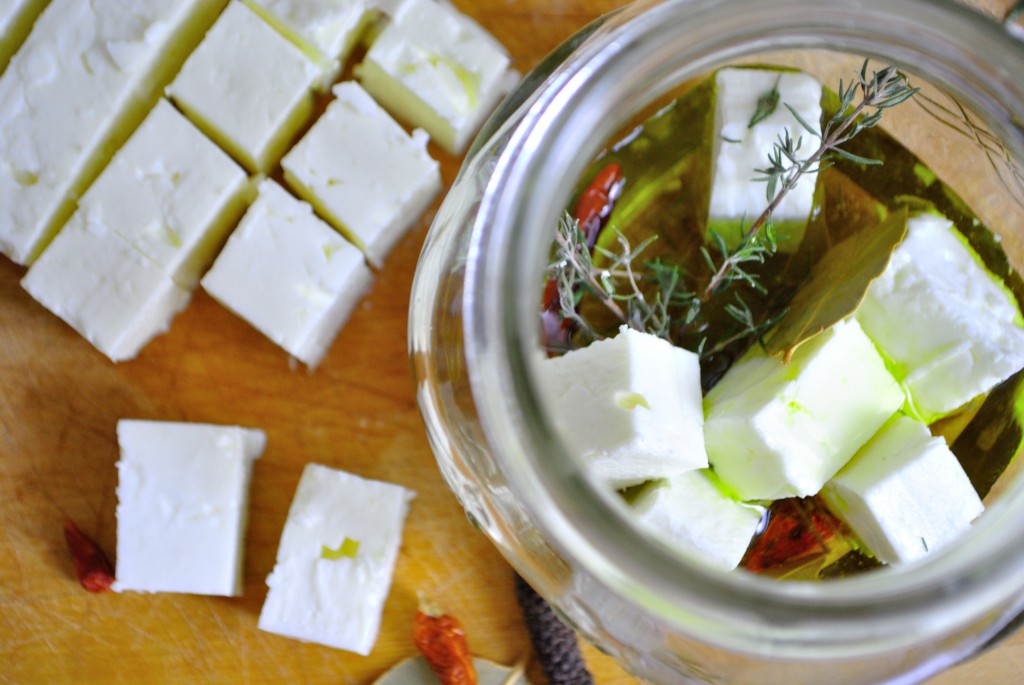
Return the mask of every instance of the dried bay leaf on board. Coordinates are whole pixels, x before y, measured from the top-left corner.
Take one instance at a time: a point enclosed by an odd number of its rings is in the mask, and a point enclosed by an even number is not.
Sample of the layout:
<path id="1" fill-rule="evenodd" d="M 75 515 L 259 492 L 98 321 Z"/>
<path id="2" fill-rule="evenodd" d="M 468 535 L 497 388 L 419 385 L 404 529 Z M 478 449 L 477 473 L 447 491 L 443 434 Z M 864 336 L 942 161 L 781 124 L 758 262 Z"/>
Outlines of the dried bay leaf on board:
<path id="1" fill-rule="evenodd" d="M 766 352 L 770 355 L 782 354 L 787 363 L 798 346 L 854 313 L 864 298 L 870 284 L 885 270 L 895 249 L 903 240 L 907 231 L 908 213 L 905 207 L 890 213 L 888 217 L 871 229 L 861 231 L 835 246 L 815 266 L 789 305 L 789 311 L 766 342 Z"/>
<path id="2" fill-rule="evenodd" d="M 440 685 L 440 682 L 422 655 L 404 660 L 382 675 L 372 685 Z M 477 673 L 479 685 L 530 685 L 522 671 L 515 668 L 497 664 L 480 658 L 474 658 L 474 663 Z"/>

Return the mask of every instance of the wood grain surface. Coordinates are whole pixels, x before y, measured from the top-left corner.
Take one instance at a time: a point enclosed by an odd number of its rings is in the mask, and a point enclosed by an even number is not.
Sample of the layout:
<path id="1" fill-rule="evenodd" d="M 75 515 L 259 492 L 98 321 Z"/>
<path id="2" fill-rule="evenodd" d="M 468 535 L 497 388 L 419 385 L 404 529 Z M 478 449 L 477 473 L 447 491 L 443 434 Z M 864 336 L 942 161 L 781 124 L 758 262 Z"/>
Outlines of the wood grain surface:
<path id="1" fill-rule="evenodd" d="M 408 298 L 415 262 L 436 204 L 391 254 L 369 293 L 314 374 L 290 364 L 287 355 L 200 290 L 170 328 L 132 361 L 114 366 L 63 323 L 34 302 L 18 285 L 25 270 L 0 257 L 0 550 L 0 683 L 367 683 L 415 651 L 409 629 L 420 591 L 463 620 L 476 655 L 509 664 L 530 653 L 512 586 L 512 572 L 488 541 L 471 528 L 438 474 L 416 408 L 406 353 Z M 233 599 L 177 595 L 89 594 L 77 584 L 62 536 L 62 521 L 70 516 L 112 556 L 115 547 L 116 421 L 124 417 L 234 424 L 263 428 L 268 434 L 268 448 L 255 468 L 245 560 L 245 596 Z M 311 461 L 402 484 L 417 491 L 377 645 L 367 658 L 257 631 L 256 622 L 287 510 L 303 465 Z M 455 0 L 455 4 L 489 28 L 509 49 L 522 72 L 584 23 L 621 3 L 614 0 Z M 934 680 L 941 685 L 1021 682 L 1024 671 L 1024 632 L 985 655 Z M 589 646 L 584 651 L 598 683 L 607 685 L 637 682 Z M 432 147 L 449 186 L 460 162 Z M 530 666 L 535 682 L 541 681 L 535 664 Z M 1008 3 L 989 4 L 996 13 Z"/>

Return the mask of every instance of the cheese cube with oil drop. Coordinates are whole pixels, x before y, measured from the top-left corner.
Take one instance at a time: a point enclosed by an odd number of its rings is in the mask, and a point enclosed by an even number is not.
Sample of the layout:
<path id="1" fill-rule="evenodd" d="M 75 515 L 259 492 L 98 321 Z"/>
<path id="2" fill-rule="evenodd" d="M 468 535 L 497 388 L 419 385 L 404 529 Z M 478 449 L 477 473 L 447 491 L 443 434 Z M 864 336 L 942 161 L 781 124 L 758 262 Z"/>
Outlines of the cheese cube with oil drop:
<path id="1" fill-rule="evenodd" d="M 244 0 L 247 5 L 314 59 L 336 60 L 341 65 L 374 16 L 370 2 L 362 0 Z"/>
<path id="2" fill-rule="evenodd" d="M 875 348 L 856 321 L 849 318 L 799 346 L 787 365 L 780 356 L 768 356 L 757 346 L 731 368 L 705 398 L 705 437 L 709 460 L 721 480 L 744 500 L 772 500 L 786 497 L 814 495 L 903 404 L 903 394 Z"/>
<path id="3" fill-rule="evenodd" d="M 360 252 L 314 214 L 310 205 L 294 198 L 269 178 L 260 185 L 259 195 L 202 281 L 205 290 L 310 368 L 317 365 L 371 281 L 371 274 Z"/>
<path id="4" fill-rule="evenodd" d="M 323 115 L 285 157 L 282 162 L 287 182 L 323 216 L 367 254 L 372 264 L 380 264 L 398 240 L 414 224 L 440 191 L 441 181 L 438 163 L 426 151 L 427 137 L 420 129 L 408 134 L 355 82 L 343 82 L 333 88 L 335 97 Z"/>
<path id="5" fill-rule="evenodd" d="M 718 234 L 731 249 L 737 245 L 745 232 L 769 205 L 766 182 L 753 180 L 765 175 L 755 170 L 770 167 L 769 158 L 780 138 L 788 133 L 794 140 L 801 139 L 798 156 L 806 157 L 813 153 L 819 140 L 802 126 L 788 107 L 793 108 L 807 124 L 820 133 L 822 87 L 818 81 L 804 73 L 748 68 L 726 68 L 718 71 L 715 77 L 716 92 L 712 149 L 712 178 L 707 227 L 709 238 L 712 231 Z M 812 207 L 817 174 L 804 174 L 772 213 L 779 250 L 792 253 L 800 245 Z"/>
<path id="6" fill-rule="evenodd" d="M 117 429 L 120 450 L 117 517 L 118 521 L 116 581 L 112 588 L 117 591 L 164 592 L 233 596 L 242 594 L 243 547 L 248 515 L 248 494 L 253 464 L 262 454 L 266 440 L 263 431 L 233 426 L 134 420 L 120 420 Z"/>
<path id="7" fill-rule="evenodd" d="M 368 479 L 316 464 L 308 464 L 303 472 L 282 532 L 275 567 L 267 579 L 269 591 L 259 617 L 258 627 L 263 630 L 368 656 L 376 641 L 400 546 L 404 522 L 415 493 L 398 485 Z"/>
<path id="8" fill-rule="evenodd" d="M 925 425 L 905 415 L 897 415 L 883 427 L 823 489 L 822 495 L 832 511 L 840 517 L 880 561 L 890 564 L 912 561 L 950 543 L 967 529 L 984 507 L 959 462 L 941 437 L 933 437 Z"/>
<path id="9" fill-rule="evenodd" d="M 166 91 L 177 105 L 202 129 L 252 172 L 265 173 L 272 169 L 299 130 L 312 114 L 313 89 L 323 77 L 326 66 L 315 62 L 238 0 L 232 0 Z"/>
<path id="10" fill-rule="evenodd" d="M 907 237 L 894 252 L 887 268 L 871 285 L 856 315 L 867 334 L 873 339 L 907 394 L 907 411 L 929 424 L 989 390 L 1024 367 L 1024 324 L 1015 298 L 1000 280 L 989 272 L 950 221 L 936 214 L 922 214 L 909 220 Z"/>
<path id="11" fill-rule="evenodd" d="M 658 337 L 623 326 L 616 337 L 599 341 L 556 358 L 544 359 L 540 366 L 540 379 L 554 424 L 570 451 L 581 457 L 597 479 L 619 489 L 654 479 L 667 478 L 708 465 L 702 428 L 700 373 L 697 356 Z"/>
<path id="12" fill-rule="evenodd" d="M 758 529 L 765 512 L 763 507 L 742 503 L 732 498 L 712 470 L 699 468 L 665 480 L 653 481 L 643 486 L 641 491 L 631 503 L 631 509 L 640 524 L 656 538 L 686 556 L 699 559 L 720 570 L 733 570 L 738 566 Z"/>
<path id="13" fill-rule="evenodd" d="M 449 153 L 460 154 L 499 100 L 507 93 L 519 78 L 510 68 L 510 58 L 502 45 L 474 21 L 449 4 L 432 0 L 404 0 L 391 11 L 391 22 L 376 38 L 357 72 L 358 78 L 371 95 L 408 124 L 425 129 L 433 140 Z"/>

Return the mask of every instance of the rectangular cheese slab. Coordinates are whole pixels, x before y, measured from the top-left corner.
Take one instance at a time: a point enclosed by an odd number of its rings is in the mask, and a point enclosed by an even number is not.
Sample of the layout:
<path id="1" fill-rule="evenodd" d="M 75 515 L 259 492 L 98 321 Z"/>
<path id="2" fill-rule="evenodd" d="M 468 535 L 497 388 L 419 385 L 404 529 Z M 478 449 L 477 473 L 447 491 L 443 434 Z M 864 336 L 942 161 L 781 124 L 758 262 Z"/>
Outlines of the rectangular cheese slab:
<path id="1" fill-rule="evenodd" d="M 769 357 L 757 346 L 731 368 L 705 398 L 705 438 L 709 461 L 722 481 L 744 500 L 772 500 L 785 497 L 814 495 L 902 405 L 904 396 L 873 345 L 854 319 L 841 322 L 799 346 L 787 365 L 780 356 Z"/>
<path id="2" fill-rule="evenodd" d="M 286 180 L 330 222 L 366 253 L 372 263 L 380 264 L 397 241 L 416 222 L 441 189 L 440 165 L 426 153 L 427 137 L 420 129 L 408 135 L 355 81 L 336 84 L 333 90 L 335 97 L 325 112 L 282 161 Z"/>
<path id="3" fill-rule="evenodd" d="M 0 79 L 0 251 L 22 265 L 32 262 L 74 210 L 75 197 L 80 195 L 152 106 L 159 91 L 184 60 L 184 53 L 195 43 L 223 5 L 223 0 L 53 0 L 35 23 L 33 30 Z"/>
<path id="4" fill-rule="evenodd" d="M 588 346 L 542 362 L 539 375 L 550 415 L 568 449 L 582 458 L 595 477 L 619 489 L 654 479 L 667 478 L 708 465 L 704 442 L 699 362 L 696 355 L 655 336 L 623 326 L 616 337 L 594 342 Z"/>
<path id="5" fill-rule="evenodd" d="M 202 272 L 209 266 L 215 252 L 223 243 L 227 232 L 242 214 L 251 193 L 248 177 L 242 169 L 165 100 L 161 100 L 78 203 L 79 209 L 94 232 L 107 231 L 117 234 L 185 289 L 194 289 Z"/>
<path id="6" fill-rule="evenodd" d="M 873 339 L 907 394 L 907 411 L 927 423 L 954 411 L 1024 367 L 1024 324 L 1016 299 L 997 277 L 991 274 L 949 220 L 933 213 L 910 218 L 907 237 L 896 249 L 885 272 L 872 283 L 856 315 L 866 333 Z"/>
<path id="7" fill-rule="evenodd" d="M 907 416 L 899 415 L 884 426 L 823 489 L 822 495 L 832 511 L 840 517 L 880 561 L 891 564 L 912 561 L 950 543 L 963 533 L 984 508 L 961 465 L 941 437 L 933 437 L 925 425 Z"/>
<path id="8" fill-rule="evenodd" d="M 276 565 L 267 579 L 269 590 L 258 621 L 259 629 L 368 656 L 375 643 L 400 546 L 404 522 L 414 493 L 397 485 L 366 479 L 317 464 L 308 464 L 304 470 L 292 503 L 279 544 Z"/>
<path id="9" fill-rule="evenodd" d="M 10 59 L 15 53 L 29 33 L 34 21 L 46 6 L 46 0 L 0 0 L 0 75 L 4 71 Z"/>
<path id="10" fill-rule="evenodd" d="M 243 551 L 248 509 L 248 495 L 253 463 L 263 452 L 266 440 L 263 431 L 232 426 L 135 420 L 122 420 L 117 423 L 120 450 L 117 517 L 118 521 L 116 581 L 112 588 L 117 591 L 166 592 L 235 596 L 242 594 Z"/>
<path id="11" fill-rule="evenodd" d="M 703 561 L 717 569 L 729 571 L 738 566 L 758 529 L 765 511 L 763 507 L 742 503 L 731 498 L 710 469 L 700 469 L 687 472 L 669 479 L 654 481 L 644 486 L 640 493 L 632 503 L 631 509 L 640 524 L 655 537 L 685 556 Z"/>
<path id="12" fill-rule="evenodd" d="M 715 114 L 712 147 L 712 181 L 707 230 L 717 232 L 731 248 L 738 243 L 742 234 L 763 212 L 769 204 L 766 182 L 752 180 L 765 175 L 755 170 L 770 167 L 769 158 L 781 136 L 788 132 L 794 139 L 803 138 L 798 156 L 807 157 L 815 150 L 819 141 L 804 129 L 786 106 L 793 107 L 802 119 L 820 133 L 822 85 L 811 76 L 803 73 L 747 68 L 726 68 L 718 71 L 715 78 Z M 795 251 L 801 241 L 812 206 L 817 174 L 805 174 L 784 198 L 773 213 L 779 249 L 786 252 Z M 758 100 L 775 90 L 778 100 L 773 110 L 758 122 L 753 121 L 758 109 Z"/>
<path id="13" fill-rule="evenodd" d="M 405 0 L 390 10 L 391 21 L 374 41 L 364 60 L 357 69 L 358 78 L 371 95 L 397 116 L 413 126 L 423 128 L 440 147 L 452 154 L 461 153 L 493 108 L 518 80 L 518 74 L 510 69 L 510 58 L 502 45 L 475 22 L 448 3 L 431 0 Z"/>
<path id="14" fill-rule="evenodd" d="M 323 76 L 323 68 L 280 34 L 243 3 L 233 0 L 218 19 L 167 90 L 168 96 L 201 128 L 252 172 L 268 173 L 312 114 L 313 88 Z"/>
<path id="15" fill-rule="evenodd" d="M 201 283 L 205 290 L 310 368 L 317 365 L 371 281 L 372 276 L 360 251 L 314 214 L 310 205 L 294 198 L 271 179 L 261 183 L 258 197 Z"/>

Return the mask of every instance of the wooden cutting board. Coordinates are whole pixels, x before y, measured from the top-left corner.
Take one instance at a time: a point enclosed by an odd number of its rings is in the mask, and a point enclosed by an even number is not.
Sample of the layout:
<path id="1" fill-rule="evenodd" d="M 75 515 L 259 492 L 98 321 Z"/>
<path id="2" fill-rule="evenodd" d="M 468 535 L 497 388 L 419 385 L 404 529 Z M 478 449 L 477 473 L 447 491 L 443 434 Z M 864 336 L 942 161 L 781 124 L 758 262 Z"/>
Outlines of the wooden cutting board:
<path id="1" fill-rule="evenodd" d="M 464 621 L 475 654 L 509 664 L 530 653 L 512 588 L 512 571 L 484 537 L 472 529 L 438 474 L 416 408 L 406 351 L 408 297 L 416 259 L 436 204 L 394 252 L 320 367 L 313 373 L 289 364 L 287 355 L 199 290 L 167 334 L 156 339 L 133 361 L 114 366 L 18 287 L 25 270 L 0 257 L 0 548 L 7 552 L 0 566 L 0 683 L 367 683 L 415 650 L 409 633 L 418 591 L 425 593 Z M 62 536 L 62 521 L 70 516 L 112 556 L 115 547 L 116 421 L 124 417 L 234 424 L 265 429 L 268 448 L 255 468 L 245 562 L 245 596 L 234 599 L 174 595 L 88 594 L 77 584 Z M 310 460 L 397 483 L 417 491 L 376 649 L 366 658 L 257 631 L 255 627 L 287 510 L 303 466 Z M 524 73 L 555 45 L 592 18 L 621 4 L 615 0 L 459 0 L 455 3 L 494 33 L 509 49 Z M 945 685 L 1020 682 L 1024 667 L 1023 633 L 987 655 L 934 681 Z M 607 657 L 588 646 L 584 652 L 599 684 L 636 683 Z M 460 162 L 433 149 L 449 186 Z"/>

